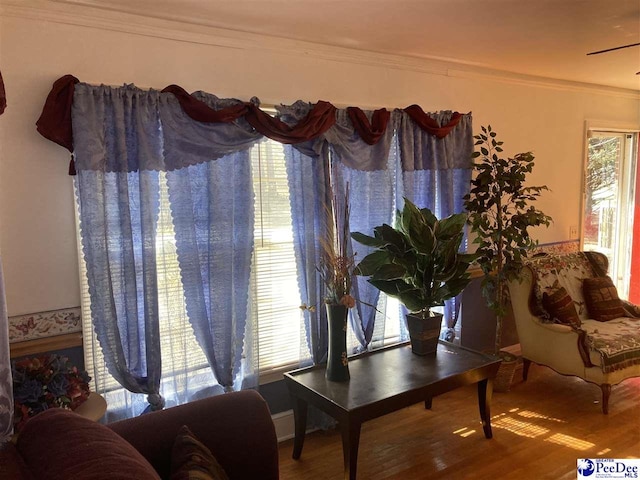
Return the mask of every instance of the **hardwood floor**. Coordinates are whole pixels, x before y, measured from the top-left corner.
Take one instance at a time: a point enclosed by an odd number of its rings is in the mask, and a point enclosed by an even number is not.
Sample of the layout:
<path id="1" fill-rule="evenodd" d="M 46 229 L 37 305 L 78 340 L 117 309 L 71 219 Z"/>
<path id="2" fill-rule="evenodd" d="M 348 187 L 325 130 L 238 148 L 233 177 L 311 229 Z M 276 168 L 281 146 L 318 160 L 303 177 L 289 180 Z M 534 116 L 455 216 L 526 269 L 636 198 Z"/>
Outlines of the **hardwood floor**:
<path id="1" fill-rule="evenodd" d="M 475 387 L 460 389 L 434 398 L 432 411 L 425 410 L 422 403 L 366 423 L 362 426 L 358 465 L 358 478 L 363 480 L 400 479 L 463 479 L 572 480 L 577 477 L 576 462 L 577 458 L 640 458 L 640 378 L 631 379 L 613 387 L 608 415 L 602 415 L 600 403 L 601 392 L 599 387 L 575 378 L 562 376 L 545 367 L 532 365 L 527 382 L 516 383 L 508 393 L 493 393 L 492 408 L 493 439 L 485 440 L 480 422 Z M 343 471 L 342 449 L 339 432 L 332 431 L 307 434 L 300 461 L 291 459 L 293 440 L 288 440 L 279 445 L 281 480 L 342 479 Z"/>

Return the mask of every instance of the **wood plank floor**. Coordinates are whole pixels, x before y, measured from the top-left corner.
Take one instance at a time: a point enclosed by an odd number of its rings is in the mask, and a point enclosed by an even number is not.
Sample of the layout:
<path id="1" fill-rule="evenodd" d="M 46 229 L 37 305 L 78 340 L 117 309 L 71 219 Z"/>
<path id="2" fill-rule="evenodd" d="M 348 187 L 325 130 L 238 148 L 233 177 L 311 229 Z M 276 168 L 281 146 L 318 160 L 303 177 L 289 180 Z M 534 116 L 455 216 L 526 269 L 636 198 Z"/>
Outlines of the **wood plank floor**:
<path id="1" fill-rule="evenodd" d="M 431 412 L 419 404 L 364 424 L 361 433 L 357 478 L 365 480 L 398 479 L 468 479 L 567 480 L 577 478 L 576 464 L 577 458 L 640 458 L 640 378 L 628 380 L 612 389 L 608 416 L 601 413 L 599 387 L 575 378 L 562 376 L 545 367 L 531 365 L 528 381 L 516 383 L 508 393 L 493 393 L 492 412 L 493 439 L 485 440 L 480 423 L 475 387 L 463 388 L 435 398 Z M 291 460 L 293 441 L 289 440 L 279 444 L 281 480 L 341 479 L 343 466 L 340 434 L 334 431 L 308 433 L 300 460 Z"/>

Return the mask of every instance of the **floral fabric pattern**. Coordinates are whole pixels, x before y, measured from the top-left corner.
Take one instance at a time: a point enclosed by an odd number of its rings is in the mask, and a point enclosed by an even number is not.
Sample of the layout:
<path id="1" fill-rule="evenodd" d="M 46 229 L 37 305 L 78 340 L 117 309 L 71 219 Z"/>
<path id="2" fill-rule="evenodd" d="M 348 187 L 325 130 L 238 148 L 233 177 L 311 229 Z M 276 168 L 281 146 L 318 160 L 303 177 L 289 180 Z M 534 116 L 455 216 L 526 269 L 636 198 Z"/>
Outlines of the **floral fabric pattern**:
<path id="1" fill-rule="evenodd" d="M 534 273 L 534 283 L 530 305 L 532 311 L 541 321 L 552 323 L 557 322 L 544 308 L 542 302 L 543 294 L 551 295 L 561 288 L 565 288 L 573 301 L 582 323 L 579 330 L 584 332 L 584 346 L 591 354 L 591 359 L 595 356 L 600 358 L 600 367 L 605 374 L 633 365 L 640 364 L 640 319 L 631 317 L 638 307 L 625 302 L 626 317 L 618 318 L 603 323 L 589 318 L 583 291 L 583 279 L 606 275 L 606 262 L 598 255 L 588 252 L 574 252 L 560 255 L 542 254 L 529 259 L 527 263 Z"/>
<path id="2" fill-rule="evenodd" d="M 533 270 L 535 281 L 533 290 L 532 307 L 533 312 L 540 317 L 543 322 L 554 323 L 554 319 L 544 308 L 542 302 L 544 292 L 551 296 L 561 287 L 565 288 L 575 304 L 576 310 L 581 321 L 587 320 L 589 317 L 582 289 L 582 279 L 596 276 L 594 269 L 584 252 L 576 252 L 562 255 L 549 255 L 545 254 L 533 257 L 526 264 Z"/>
<path id="3" fill-rule="evenodd" d="M 558 255 L 578 252 L 580 245 L 579 241 L 573 240 L 568 240 L 570 241 L 554 242 L 555 243 L 540 244 L 533 250 L 536 254 L 547 253 L 545 254 Z"/>
<path id="4" fill-rule="evenodd" d="M 624 317 L 606 322 L 600 322 L 593 320 L 588 320 L 583 323 L 581 328 L 587 332 L 586 342 L 590 350 L 598 353 L 602 361 L 601 365 L 603 372 L 607 373 L 625 368 L 631 365 L 640 364 L 640 319 Z"/>

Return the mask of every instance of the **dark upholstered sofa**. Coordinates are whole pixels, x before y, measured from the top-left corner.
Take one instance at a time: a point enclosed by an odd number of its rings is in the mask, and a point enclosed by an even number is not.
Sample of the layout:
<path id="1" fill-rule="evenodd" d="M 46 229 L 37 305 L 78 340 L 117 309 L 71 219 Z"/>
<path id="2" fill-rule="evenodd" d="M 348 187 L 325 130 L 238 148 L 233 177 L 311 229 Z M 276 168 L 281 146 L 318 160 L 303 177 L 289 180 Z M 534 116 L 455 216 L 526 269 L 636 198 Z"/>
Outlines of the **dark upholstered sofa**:
<path id="1" fill-rule="evenodd" d="M 231 480 L 253 479 L 268 480 L 278 478 L 278 453 L 275 429 L 266 403 L 256 391 L 242 391 L 216 396 L 104 426 L 66 410 L 50 409 L 30 419 L 20 433 L 15 444 L 8 444 L 0 452 L 0 479 L 56 480 L 67 479 L 170 479 L 172 450 L 176 436 L 183 425 L 187 425 L 193 433 L 211 452 Z"/>

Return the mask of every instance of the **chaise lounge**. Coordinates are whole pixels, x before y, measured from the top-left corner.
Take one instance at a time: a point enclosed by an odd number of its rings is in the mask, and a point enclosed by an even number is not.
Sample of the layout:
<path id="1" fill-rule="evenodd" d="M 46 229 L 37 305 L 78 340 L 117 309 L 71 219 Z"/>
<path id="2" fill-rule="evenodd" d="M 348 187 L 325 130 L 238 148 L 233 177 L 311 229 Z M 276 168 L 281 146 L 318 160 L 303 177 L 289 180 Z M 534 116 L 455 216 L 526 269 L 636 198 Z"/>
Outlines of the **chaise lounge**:
<path id="1" fill-rule="evenodd" d="M 611 387 L 629 378 L 640 376 L 640 308 L 619 299 L 615 288 L 607 276 L 608 262 L 606 255 L 595 252 L 576 252 L 556 255 L 544 254 L 531 258 L 519 274 L 519 278 L 508 283 L 523 360 L 523 377 L 526 381 L 531 362 L 550 367 L 560 374 L 576 376 L 588 382 L 599 385 L 602 391 L 602 412 L 607 414 Z"/>

